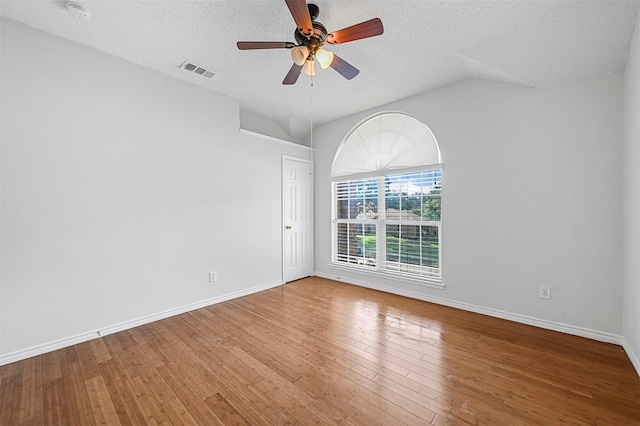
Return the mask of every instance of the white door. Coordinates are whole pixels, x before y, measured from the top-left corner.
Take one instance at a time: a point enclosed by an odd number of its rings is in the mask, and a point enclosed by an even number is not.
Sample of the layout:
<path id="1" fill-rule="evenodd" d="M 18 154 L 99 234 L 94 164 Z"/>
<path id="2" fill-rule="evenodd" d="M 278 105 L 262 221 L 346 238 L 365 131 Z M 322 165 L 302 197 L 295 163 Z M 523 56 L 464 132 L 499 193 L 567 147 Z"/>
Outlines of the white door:
<path id="1" fill-rule="evenodd" d="M 312 205 L 312 178 L 311 165 L 309 161 L 287 157 L 283 157 L 283 282 L 288 282 L 313 275 L 313 238 Z"/>

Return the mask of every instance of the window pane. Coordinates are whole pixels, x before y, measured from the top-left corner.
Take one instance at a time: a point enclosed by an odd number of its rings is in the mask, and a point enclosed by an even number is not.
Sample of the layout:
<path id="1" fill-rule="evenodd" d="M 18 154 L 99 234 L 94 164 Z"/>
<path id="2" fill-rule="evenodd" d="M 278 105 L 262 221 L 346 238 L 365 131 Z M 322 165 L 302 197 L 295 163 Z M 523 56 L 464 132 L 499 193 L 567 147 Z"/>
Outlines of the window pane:
<path id="1" fill-rule="evenodd" d="M 377 178 L 362 179 L 362 189 L 363 197 L 368 198 L 377 198 L 378 194 L 378 182 Z"/>
<path id="2" fill-rule="evenodd" d="M 423 205 L 423 219 L 429 221 L 441 221 L 441 170 L 431 170 L 424 173 L 422 181 L 422 190 L 424 194 Z"/>
<path id="3" fill-rule="evenodd" d="M 387 262 L 399 262 L 400 244 L 400 225 L 386 225 L 386 252 Z"/>
<path id="4" fill-rule="evenodd" d="M 386 268 L 391 270 L 411 272 L 421 274 L 439 274 L 439 229 L 437 226 L 415 225 L 386 225 L 387 236 L 386 255 L 387 257 Z"/>
<path id="5" fill-rule="evenodd" d="M 406 268 L 401 268 L 402 265 L 421 265 L 420 226 L 394 225 L 387 225 L 387 265 L 395 264 L 392 269 L 399 270 L 406 270 Z"/>
<path id="6" fill-rule="evenodd" d="M 429 221 L 441 221 L 441 199 L 440 190 L 438 186 L 438 189 L 432 190 L 429 194 L 424 197 L 423 210 L 423 216 L 424 220 Z"/>
<path id="7" fill-rule="evenodd" d="M 341 219 L 348 219 L 349 215 L 349 182 L 337 182 L 334 187 L 336 203 L 336 218 Z"/>
<path id="8" fill-rule="evenodd" d="M 335 260 L 339 262 L 355 263 L 363 265 L 372 266 L 376 266 L 376 224 L 371 224 L 337 223 L 336 247 L 336 253 Z"/>
<path id="9" fill-rule="evenodd" d="M 377 218 L 378 195 L 377 192 L 377 178 L 369 178 L 367 179 L 359 179 L 335 183 L 335 192 L 336 208 L 335 217 L 338 219 L 359 219 L 364 220 Z"/>
<path id="10" fill-rule="evenodd" d="M 385 195 L 397 194 L 401 192 L 400 189 L 401 184 L 400 181 L 400 175 L 391 175 L 389 176 L 385 176 Z"/>
<path id="11" fill-rule="evenodd" d="M 375 213 L 376 218 L 377 217 L 378 209 L 378 198 L 376 197 L 374 198 L 367 198 L 365 201 L 366 208 L 365 211 L 371 213 Z"/>
<path id="12" fill-rule="evenodd" d="M 385 177 L 385 202 L 386 210 L 385 212 L 387 220 L 397 220 L 398 213 L 397 213 L 400 209 L 400 202 L 401 188 L 400 177 L 401 176 L 397 175 Z M 394 214 L 397 218 L 391 218 Z"/>
<path id="13" fill-rule="evenodd" d="M 360 244 L 359 248 L 360 250 L 361 256 L 358 260 L 359 263 L 369 266 L 376 266 L 376 225 L 368 224 L 363 226 L 363 232 L 359 236 Z"/>
<path id="14" fill-rule="evenodd" d="M 420 232 L 420 226 L 411 226 L 403 225 L 401 228 L 401 240 L 400 261 L 404 263 L 421 265 L 421 255 Z"/>
<path id="15" fill-rule="evenodd" d="M 439 231 L 437 226 L 421 226 L 422 238 L 422 256 L 421 263 L 423 266 L 434 267 L 439 267 Z"/>
<path id="16" fill-rule="evenodd" d="M 336 236 L 335 249 L 336 251 L 335 256 L 336 260 L 341 262 L 348 261 L 349 248 L 348 241 L 349 241 L 348 234 L 348 224 L 344 223 L 338 223 L 336 229 Z"/>
<path id="17" fill-rule="evenodd" d="M 337 208 L 336 217 L 339 219 L 348 219 L 349 209 L 349 202 L 348 200 L 344 200 L 338 199 L 337 202 Z"/>
<path id="18" fill-rule="evenodd" d="M 441 170 L 428 170 L 430 171 L 416 172 L 387 176 L 385 180 L 386 219 L 393 221 L 441 221 L 440 201 L 441 183 Z"/>
<path id="19" fill-rule="evenodd" d="M 421 194 L 417 196 L 410 196 L 402 198 L 402 209 L 401 220 L 422 220 L 421 213 L 421 207 L 422 199 Z"/>

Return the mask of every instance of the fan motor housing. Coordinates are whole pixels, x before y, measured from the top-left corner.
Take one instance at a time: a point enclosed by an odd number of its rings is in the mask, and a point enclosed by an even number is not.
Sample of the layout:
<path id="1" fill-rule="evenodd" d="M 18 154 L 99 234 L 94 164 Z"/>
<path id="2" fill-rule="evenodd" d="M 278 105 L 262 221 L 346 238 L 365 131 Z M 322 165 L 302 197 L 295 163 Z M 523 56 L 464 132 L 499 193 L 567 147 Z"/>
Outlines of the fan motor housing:
<path id="1" fill-rule="evenodd" d="M 328 34 L 325 26 L 321 23 L 315 20 L 319 16 L 320 10 L 316 4 L 309 3 L 307 4 L 310 17 L 312 21 L 312 27 L 313 29 L 310 35 L 305 35 L 297 29 L 294 32 L 294 37 L 299 46 L 307 46 L 312 54 L 325 43 Z"/>
<path id="2" fill-rule="evenodd" d="M 308 38 L 302 34 L 299 30 L 295 29 L 294 35 L 296 42 L 300 45 L 304 45 L 309 47 L 310 44 L 316 45 L 318 47 L 324 43 L 326 39 L 327 35 L 327 31 L 324 25 L 316 21 L 312 21 L 313 30 Z"/>

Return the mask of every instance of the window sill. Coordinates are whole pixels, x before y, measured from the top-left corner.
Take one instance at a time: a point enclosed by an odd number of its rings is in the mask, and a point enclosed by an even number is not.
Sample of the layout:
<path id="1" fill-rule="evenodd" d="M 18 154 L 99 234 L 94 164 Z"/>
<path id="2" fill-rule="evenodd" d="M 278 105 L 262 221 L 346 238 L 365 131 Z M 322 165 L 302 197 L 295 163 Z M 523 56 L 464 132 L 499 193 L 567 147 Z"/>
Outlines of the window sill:
<path id="1" fill-rule="evenodd" d="M 395 273 L 391 271 L 383 271 L 370 268 L 371 267 L 352 265 L 354 266 L 347 266 L 335 263 L 330 263 L 329 266 L 332 269 L 346 271 L 368 275 L 381 278 L 393 279 L 395 281 L 403 282 L 420 286 L 444 290 L 445 285 L 439 280 L 428 279 L 423 277 L 419 278 L 414 278 L 401 273 Z"/>

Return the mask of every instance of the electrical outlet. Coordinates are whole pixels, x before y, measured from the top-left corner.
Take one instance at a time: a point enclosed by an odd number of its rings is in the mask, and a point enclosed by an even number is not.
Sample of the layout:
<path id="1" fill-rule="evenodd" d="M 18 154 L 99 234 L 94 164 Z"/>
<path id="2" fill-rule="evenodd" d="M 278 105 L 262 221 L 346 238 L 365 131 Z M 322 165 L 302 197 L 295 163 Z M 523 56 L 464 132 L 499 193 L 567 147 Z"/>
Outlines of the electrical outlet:
<path id="1" fill-rule="evenodd" d="M 209 273 L 209 282 L 212 283 L 217 281 L 217 273 L 216 271 L 212 271 L 210 272 Z"/>
<path id="2" fill-rule="evenodd" d="M 545 299 L 551 299 L 551 290 L 550 286 L 544 285 L 540 285 L 539 288 L 539 297 Z"/>

